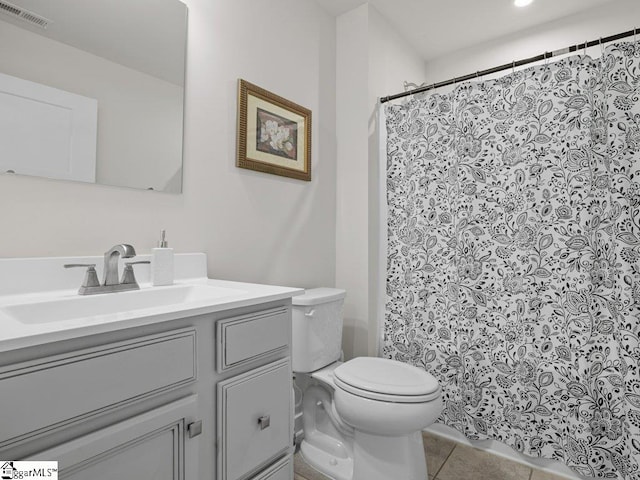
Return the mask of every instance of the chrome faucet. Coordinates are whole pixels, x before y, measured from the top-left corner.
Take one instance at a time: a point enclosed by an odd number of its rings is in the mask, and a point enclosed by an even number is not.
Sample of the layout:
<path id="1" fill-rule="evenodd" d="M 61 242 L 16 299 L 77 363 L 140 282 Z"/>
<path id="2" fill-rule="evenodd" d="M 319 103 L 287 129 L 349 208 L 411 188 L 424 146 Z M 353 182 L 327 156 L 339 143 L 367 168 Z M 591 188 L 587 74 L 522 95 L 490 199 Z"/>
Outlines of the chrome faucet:
<path id="1" fill-rule="evenodd" d="M 128 244 L 119 244 L 108 250 L 104 255 L 104 275 L 103 286 L 116 285 L 120 284 L 118 273 L 118 257 L 129 258 L 136 256 L 135 248 Z"/>
<path id="2" fill-rule="evenodd" d="M 95 268 L 95 264 L 65 264 L 64 268 L 87 267 L 87 272 L 78 293 L 84 295 L 118 292 L 130 290 L 135 290 L 140 288 L 135 278 L 132 265 L 137 264 L 146 264 L 151 263 L 148 261 L 126 262 L 122 280 L 118 280 L 118 263 L 119 257 L 126 258 L 131 258 L 136 256 L 135 250 L 132 245 L 124 244 L 119 244 L 108 250 L 104 255 L 104 280 L 102 285 L 98 280 Z"/>

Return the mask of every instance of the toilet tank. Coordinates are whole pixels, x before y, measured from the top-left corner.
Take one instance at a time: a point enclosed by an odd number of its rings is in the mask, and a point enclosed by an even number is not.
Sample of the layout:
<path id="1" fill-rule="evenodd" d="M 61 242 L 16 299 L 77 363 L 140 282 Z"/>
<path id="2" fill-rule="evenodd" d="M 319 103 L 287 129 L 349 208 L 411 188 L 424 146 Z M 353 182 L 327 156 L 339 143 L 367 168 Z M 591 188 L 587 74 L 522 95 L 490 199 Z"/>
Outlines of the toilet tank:
<path id="1" fill-rule="evenodd" d="M 340 359 L 341 355 L 343 320 L 343 306 L 346 290 L 330 288 L 307 289 L 304 294 L 292 297 L 292 368 L 294 372 L 310 372 L 320 369 Z"/>

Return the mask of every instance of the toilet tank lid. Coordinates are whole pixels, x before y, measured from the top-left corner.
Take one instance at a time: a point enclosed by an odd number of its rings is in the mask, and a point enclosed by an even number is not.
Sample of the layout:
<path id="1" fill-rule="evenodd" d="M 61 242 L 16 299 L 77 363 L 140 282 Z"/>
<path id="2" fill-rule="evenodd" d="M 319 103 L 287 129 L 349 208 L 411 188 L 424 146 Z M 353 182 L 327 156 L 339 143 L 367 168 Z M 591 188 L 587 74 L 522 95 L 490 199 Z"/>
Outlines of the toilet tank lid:
<path id="1" fill-rule="evenodd" d="M 304 294 L 292 297 L 292 304 L 299 306 L 309 306 L 327 303 L 338 300 L 344 299 L 346 295 L 346 291 L 342 289 L 330 288 L 315 288 L 311 289 L 307 289 Z"/>

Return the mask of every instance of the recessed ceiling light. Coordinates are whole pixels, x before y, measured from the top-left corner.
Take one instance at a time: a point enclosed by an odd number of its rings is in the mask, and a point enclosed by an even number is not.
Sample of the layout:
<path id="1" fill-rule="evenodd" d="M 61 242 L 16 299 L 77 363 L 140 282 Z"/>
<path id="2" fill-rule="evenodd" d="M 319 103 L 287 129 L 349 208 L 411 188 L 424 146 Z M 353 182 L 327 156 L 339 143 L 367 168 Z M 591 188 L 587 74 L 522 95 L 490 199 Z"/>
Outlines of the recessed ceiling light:
<path id="1" fill-rule="evenodd" d="M 524 7 L 529 5 L 534 1 L 532 0 L 514 0 L 514 5 L 518 7 Z"/>

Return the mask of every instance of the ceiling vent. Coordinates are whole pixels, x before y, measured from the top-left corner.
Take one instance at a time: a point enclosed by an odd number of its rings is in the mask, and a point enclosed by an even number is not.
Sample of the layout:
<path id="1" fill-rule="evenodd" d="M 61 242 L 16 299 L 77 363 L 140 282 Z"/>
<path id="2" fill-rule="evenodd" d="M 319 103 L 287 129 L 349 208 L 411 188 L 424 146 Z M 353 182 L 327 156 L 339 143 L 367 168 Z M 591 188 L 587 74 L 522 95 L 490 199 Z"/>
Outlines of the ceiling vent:
<path id="1" fill-rule="evenodd" d="M 17 6 L 3 0 L 0 0 L 0 12 L 22 20 L 40 28 L 46 29 L 51 22 L 51 21 L 41 16 Z"/>

